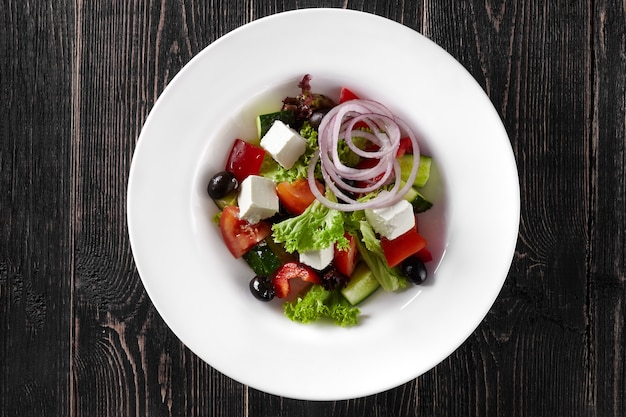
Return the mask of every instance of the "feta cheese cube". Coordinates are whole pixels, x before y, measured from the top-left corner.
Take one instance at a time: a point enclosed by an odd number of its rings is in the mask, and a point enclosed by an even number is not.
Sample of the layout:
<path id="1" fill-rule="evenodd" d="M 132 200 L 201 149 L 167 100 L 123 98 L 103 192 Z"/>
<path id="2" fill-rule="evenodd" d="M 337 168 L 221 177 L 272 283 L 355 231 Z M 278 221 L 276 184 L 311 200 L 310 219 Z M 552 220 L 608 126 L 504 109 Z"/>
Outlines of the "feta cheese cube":
<path id="1" fill-rule="evenodd" d="M 330 264 L 334 257 L 334 244 L 326 248 L 319 250 L 312 250 L 303 252 L 299 254 L 299 261 L 315 269 L 320 270 L 324 269 Z"/>
<path id="2" fill-rule="evenodd" d="M 392 240 L 400 236 L 408 231 L 415 226 L 415 218 L 412 206 L 407 200 L 401 200 L 393 205 L 388 207 L 377 209 L 366 209 L 365 214 L 366 218 L 376 232 L 387 239 Z"/>
<path id="3" fill-rule="evenodd" d="M 239 211 L 239 217 L 246 220 L 251 223 L 256 223 L 263 219 L 273 216 L 279 209 L 279 200 L 276 191 L 274 182 L 268 178 L 252 175 L 242 181 L 238 198 Z"/>
<path id="4" fill-rule="evenodd" d="M 261 140 L 260 145 L 281 165 L 287 169 L 291 168 L 301 155 L 305 152 L 307 145 L 306 140 L 299 135 L 296 131 L 292 129 L 281 121 L 277 120 L 272 125 L 268 131 Z"/>

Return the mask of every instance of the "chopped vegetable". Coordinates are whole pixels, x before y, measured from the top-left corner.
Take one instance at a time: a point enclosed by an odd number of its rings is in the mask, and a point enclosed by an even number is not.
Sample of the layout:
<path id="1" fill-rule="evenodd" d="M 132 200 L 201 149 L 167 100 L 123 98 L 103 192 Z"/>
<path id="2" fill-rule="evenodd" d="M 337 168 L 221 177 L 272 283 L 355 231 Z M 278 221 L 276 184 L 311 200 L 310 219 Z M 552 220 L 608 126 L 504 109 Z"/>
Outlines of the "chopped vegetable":
<path id="1" fill-rule="evenodd" d="M 276 297 L 280 298 L 284 298 L 288 296 L 291 290 L 290 280 L 293 279 L 298 278 L 306 282 L 317 284 L 321 283 L 320 278 L 316 271 L 309 267 L 301 263 L 295 262 L 288 262 L 288 263 L 281 265 L 274 273 L 272 277 L 272 282 L 275 292 Z"/>
<path id="2" fill-rule="evenodd" d="M 380 242 L 383 253 L 387 262 L 388 266 L 393 267 L 399 265 L 403 260 L 425 248 L 427 246 L 427 242 L 417 231 L 416 227 L 412 227 L 409 231 L 392 240 L 381 237 Z"/>
<path id="3" fill-rule="evenodd" d="M 419 165 L 417 173 L 413 180 L 412 185 L 418 188 L 424 187 L 428 181 L 430 174 L 432 159 L 431 157 L 421 155 L 419 159 Z M 399 161 L 401 169 L 401 177 L 402 181 L 411 182 L 409 179 L 411 174 L 414 161 L 413 156 L 409 154 L 405 154 L 399 158 Z"/>
<path id="4" fill-rule="evenodd" d="M 282 264 L 279 258 L 268 244 L 267 239 L 260 242 L 254 246 L 243 255 L 243 259 L 247 262 L 255 274 L 266 277 L 272 274 Z"/>
<path id="5" fill-rule="evenodd" d="M 286 124 L 290 126 L 294 125 L 295 121 L 295 112 L 292 110 L 285 110 L 261 115 L 257 116 L 257 122 L 256 120 L 258 137 L 261 138 L 265 135 L 275 121 L 279 120 Z"/>
<path id="6" fill-rule="evenodd" d="M 241 182 L 250 175 L 255 175 L 259 173 L 265 154 L 265 150 L 240 139 L 236 139 L 230 152 L 226 165 L 226 171 L 232 172 L 238 181 Z"/>
<path id="7" fill-rule="evenodd" d="M 348 285 L 341 289 L 342 295 L 353 305 L 359 304 L 377 290 L 381 286 L 366 263 L 360 262 L 354 272 L 354 274 Z"/>
<path id="8" fill-rule="evenodd" d="M 356 238 L 347 232 L 343 233 L 349 243 L 348 247 L 343 249 L 335 248 L 333 263 L 335 267 L 339 272 L 348 277 L 351 277 L 359 257 L 357 247 Z"/>
<path id="9" fill-rule="evenodd" d="M 322 285 L 313 285 L 308 290 L 304 296 L 300 296 L 292 302 L 288 302 L 283 305 L 285 315 L 293 321 L 305 324 L 317 321 L 324 318 L 331 319 L 337 324 L 343 327 L 353 326 L 358 324 L 359 309 L 350 305 L 347 301 L 337 290 L 332 291 L 326 290 Z"/>
<path id="10" fill-rule="evenodd" d="M 396 269 L 388 266 L 378 238 L 376 236 L 371 226 L 366 220 L 360 221 L 360 228 L 362 235 L 362 242 L 357 241 L 357 246 L 362 257 L 371 270 L 374 276 L 378 281 L 383 289 L 387 291 L 395 291 L 406 286 L 406 278 Z"/>
<path id="11" fill-rule="evenodd" d="M 285 181 L 277 184 L 276 191 L 281 204 L 290 214 L 297 215 L 301 214 L 315 201 L 315 197 L 310 190 L 307 179 L 300 178 L 292 182 Z M 322 184 L 318 182 L 317 185 L 319 190 L 323 192 L 324 188 Z"/>
<path id="12" fill-rule="evenodd" d="M 339 103 L 343 103 L 350 100 L 359 99 L 359 98 L 356 94 L 346 87 L 342 87 L 340 91 L 339 99 Z"/>
<path id="13" fill-rule="evenodd" d="M 350 245 L 344 234 L 344 216 L 340 211 L 332 210 L 315 200 L 301 215 L 287 219 L 273 225 L 272 229 L 274 240 L 279 243 L 284 243 L 286 252 L 303 252 L 313 250 L 320 250 L 336 244 L 340 248 L 346 248 Z"/>
<path id="14" fill-rule="evenodd" d="M 231 253 L 236 259 L 242 256 L 251 248 L 271 234 L 271 228 L 270 224 L 263 221 L 253 224 L 239 218 L 239 207 L 228 206 L 224 208 L 220 217 L 220 229 L 224 242 Z"/>

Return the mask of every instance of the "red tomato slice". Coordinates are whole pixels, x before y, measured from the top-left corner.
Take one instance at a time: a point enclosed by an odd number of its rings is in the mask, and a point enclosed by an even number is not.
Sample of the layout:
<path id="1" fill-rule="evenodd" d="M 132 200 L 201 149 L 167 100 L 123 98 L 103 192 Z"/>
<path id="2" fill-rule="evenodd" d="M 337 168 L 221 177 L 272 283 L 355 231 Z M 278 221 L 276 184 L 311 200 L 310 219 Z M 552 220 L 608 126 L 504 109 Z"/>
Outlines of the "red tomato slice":
<path id="1" fill-rule="evenodd" d="M 224 242 L 231 253 L 235 258 L 239 258 L 255 245 L 271 234 L 271 226 L 268 222 L 261 221 L 255 224 L 251 224 L 247 221 L 239 218 L 239 208 L 234 206 L 226 206 L 223 211 L 220 218 L 220 229 Z"/>
<path id="2" fill-rule="evenodd" d="M 226 165 L 226 170 L 232 172 L 240 183 L 241 182 L 250 175 L 256 175 L 259 173 L 265 154 L 265 150 L 240 139 L 236 139 L 230 152 Z"/>
<path id="3" fill-rule="evenodd" d="M 358 252 L 357 247 L 356 238 L 346 232 L 344 235 L 349 241 L 349 248 L 346 250 L 339 250 L 336 246 L 335 249 L 333 263 L 335 267 L 339 272 L 350 278 L 356 266 L 358 259 Z"/>
<path id="4" fill-rule="evenodd" d="M 355 99 L 360 99 L 357 95 L 347 88 L 346 87 L 342 87 L 340 91 L 339 103 L 343 103 L 343 102 Z"/>
<path id="5" fill-rule="evenodd" d="M 316 271 L 304 264 L 297 262 L 289 262 L 280 266 L 274 273 L 272 279 L 272 283 L 274 287 L 276 297 L 280 298 L 284 298 L 288 296 L 291 290 L 290 279 L 299 278 L 304 281 L 318 284 L 321 282 L 319 276 Z"/>
<path id="6" fill-rule="evenodd" d="M 415 226 L 408 231 L 395 239 L 391 240 L 381 237 L 381 246 L 389 267 L 393 267 L 401 263 L 405 259 L 423 249 L 427 246 L 427 242 L 417 231 Z"/>
<path id="7" fill-rule="evenodd" d="M 277 185 L 276 189 L 280 202 L 289 213 L 296 215 L 303 213 L 310 204 L 316 199 L 309 186 L 308 179 L 301 178 L 292 183 L 286 182 L 281 182 Z M 317 188 L 323 195 L 324 191 L 324 186 L 318 181 L 316 181 Z"/>

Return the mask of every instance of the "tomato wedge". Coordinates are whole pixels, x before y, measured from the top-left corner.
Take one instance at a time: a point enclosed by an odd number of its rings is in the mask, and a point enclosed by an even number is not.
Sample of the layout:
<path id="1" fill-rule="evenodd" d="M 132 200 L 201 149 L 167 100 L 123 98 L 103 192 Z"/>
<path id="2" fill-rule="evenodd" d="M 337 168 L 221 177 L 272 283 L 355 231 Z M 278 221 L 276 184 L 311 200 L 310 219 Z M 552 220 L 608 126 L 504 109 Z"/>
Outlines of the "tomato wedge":
<path id="1" fill-rule="evenodd" d="M 288 212 L 294 215 L 298 215 L 304 212 L 309 205 L 316 199 L 314 194 L 312 193 L 307 179 L 302 178 L 296 180 L 292 183 L 288 182 L 281 182 L 277 185 L 276 190 L 281 204 Z M 319 191 L 323 194 L 324 192 L 324 187 L 320 182 L 316 180 L 316 184 Z"/>
<path id="2" fill-rule="evenodd" d="M 320 277 L 316 271 L 304 264 L 297 262 L 289 262 L 280 266 L 274 273 L 272 277 L 272 282 L 275 292 L 275 296 L 279 298 L 284 298 L 288 296 L 291 289 L 290 280 L 296 278 L 300 278 L 301 280 L 315 284 L 320 284 Z"/>
<path id="3" fill-rule="evenodd" d="M 344 235 L 348 240 L 349 244 L 349 248 L 346 250 L 339 250 L 336 246 L 335 249 L 333 263 L 335 267 L 339 272 L 350 278 L 356 266 L 358 259 L 358 253 L 356 239 L 355 237 L 346 232 L 345 231 Z"/>
<path id="4" fill-rule="evenodd" d="M 395 239 L 391 240 L 381 237 L 381 247 L 389 267 L 394 267 L 410 256 L 424 249 L 427 245 L 426 239 L 419 234 L 415 226 L 408 231 Z"/>
<path id="5" fill-rule="evenodd" d="M 232 172 L 238 181 L 241 182 L 250 175 L 255 175 L 259 173 L 266 152 L 263 148 L 253 145 L 241 139 L 236 139 L 230 152 L 226 165 L 226 170 Z"/>
<path id="6" fill-rule="evenodd" d="M 235 258 L 239 258 L 255 245 L 267 237 L 271 234 L 271 225 L 263 221 L 253 224 L 239 218 L 239 208 L 235 206 L 226 206 L 223 210 L 220 219 L 220 229 L 224 242 L 231 253 Z"/>

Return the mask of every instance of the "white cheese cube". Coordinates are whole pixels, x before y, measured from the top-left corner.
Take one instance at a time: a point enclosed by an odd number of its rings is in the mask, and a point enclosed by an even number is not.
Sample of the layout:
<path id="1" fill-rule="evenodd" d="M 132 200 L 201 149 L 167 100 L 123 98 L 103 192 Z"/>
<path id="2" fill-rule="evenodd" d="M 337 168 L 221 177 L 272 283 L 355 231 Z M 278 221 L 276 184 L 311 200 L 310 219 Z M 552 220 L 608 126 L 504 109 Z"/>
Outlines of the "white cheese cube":
<path id="1" fill-rule="evenodd" d="M 412 206 L 407 200 L 401 200 L 393 205 L 388 207 L 377 209 L 366 209 L 365 214 L 366 218 L 376 232 L 387 239 L 392 240 L 400 236 L 408 231 L 415 226 L 415 218 Z"/>
<path id="2" fill-rule="evenodd" d="M 319 250 L 312 250 L 303 252 L 299 254 L 299 261 L 315 269 L 320 270 L 324 269 L 330 264 L 334 257 L 334 245 L 332 245 L 327 248 Z"/>
<path id="3" fill-rule="evenodd" d="M 277 119 L 273 124 L 261 140 L 260 145 L 281 165 L 287 169 L 291 168 L 301 155 L 305 152 L 307 145 L 306 140 L 300 136 L 297 132 Z"/>
<path id="4" fill-rule="evenodd" d="M 273 216 L 279 209 L 279 200 L 276 191 L 274 182 L 268 178 L 252 175 L 242 181 L 238 198 L 239 211 L 239 217 L 246 220 L 251 223 L 256 223 L 263 219 Z"/>

